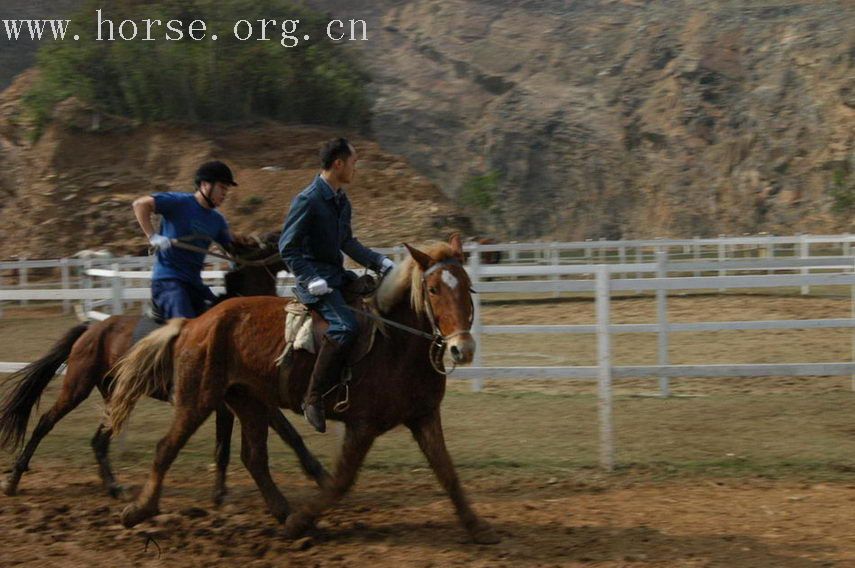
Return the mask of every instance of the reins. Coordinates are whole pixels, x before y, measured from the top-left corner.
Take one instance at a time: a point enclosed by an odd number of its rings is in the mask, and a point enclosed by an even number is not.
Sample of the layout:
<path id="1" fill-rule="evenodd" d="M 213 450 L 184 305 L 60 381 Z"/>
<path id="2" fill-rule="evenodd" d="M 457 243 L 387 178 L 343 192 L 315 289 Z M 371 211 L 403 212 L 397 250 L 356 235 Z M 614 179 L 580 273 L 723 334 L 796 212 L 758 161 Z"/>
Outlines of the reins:
<path id="1" fill-rule="evenodd" d="M 240 266 L 266 266 L 279 260 L 280 256 L 278 252 L 262 259 L 254 260 L 244 259 L 238 256 L 228 253 L 221 244 L 207 236 L 203 235 L 192 235 L 171 240 L 174 247 L 189 251 L 206 254 L 232 262 Z M 209 250 L 205 248 L 196 246 L 187 242 L 194 240 L 209 240 L 219 248 L 221 252 L 219 253 Z"/>

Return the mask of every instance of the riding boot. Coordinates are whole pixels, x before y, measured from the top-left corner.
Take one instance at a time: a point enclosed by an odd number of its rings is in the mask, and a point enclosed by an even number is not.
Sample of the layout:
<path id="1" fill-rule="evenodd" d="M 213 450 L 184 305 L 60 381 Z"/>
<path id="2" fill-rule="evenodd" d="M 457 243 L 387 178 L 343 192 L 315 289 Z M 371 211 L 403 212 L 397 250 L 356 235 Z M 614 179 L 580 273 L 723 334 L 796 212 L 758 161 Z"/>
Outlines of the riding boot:
<path id="1" fill-rule="evenodd" d="M 319 432 L 324 433 L 326 428 L 323 396 L 339 382 L 345 359 L 346 351 L 340 343 L 324 334 L 313 370 L 305 398 L 302 407 L 307 421 Z"/>

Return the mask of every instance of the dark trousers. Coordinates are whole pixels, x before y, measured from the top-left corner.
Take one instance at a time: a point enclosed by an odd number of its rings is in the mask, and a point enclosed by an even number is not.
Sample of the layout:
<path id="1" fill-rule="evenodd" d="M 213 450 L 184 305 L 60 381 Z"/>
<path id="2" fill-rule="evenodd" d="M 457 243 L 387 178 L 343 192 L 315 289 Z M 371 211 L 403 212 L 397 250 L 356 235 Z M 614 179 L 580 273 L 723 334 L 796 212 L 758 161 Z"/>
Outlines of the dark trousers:
<path id="1" fill-rule="evenodd" d="M 152 300 L 163 318 L 168 319 L 177 317 L 194 318 L 202 314 L 207 308 L 209 303 L 214 301 L 215 297 L 211 289 L 203 284 L 192 284 L 176 279 L 152 280 Z"/>
<path id="2" fill-rule="evenodd" d="M 350 345 L 356 339 L 359 328 L 355 314 L 348 308 L 341 292 L 336 288 L 330 293 L 319 297 L 311 306 L 321 313 L 329 324 L 327 335 L 331 338 L 345 347 Z"/>

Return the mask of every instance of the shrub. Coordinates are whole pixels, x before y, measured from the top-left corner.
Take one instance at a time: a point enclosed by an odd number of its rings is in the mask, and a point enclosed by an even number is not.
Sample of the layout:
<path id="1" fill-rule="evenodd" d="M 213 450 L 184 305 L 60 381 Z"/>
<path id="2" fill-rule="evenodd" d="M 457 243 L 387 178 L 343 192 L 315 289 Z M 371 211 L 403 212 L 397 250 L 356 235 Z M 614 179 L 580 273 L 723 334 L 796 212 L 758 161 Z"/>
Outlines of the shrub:
<path id="1" fill-rule="evenodd" d="M 270 118 L 282 121 L 360 127 L 367 125 L 369 106 L 366 85 L 369 79 L 349 50 L 325 38 L 326 18 L 303 7 L 281 0 L 158 0 L 151 2 L 120 0 L 108 4 L 103 13 L 117 27 L 122 20 L 179 19 L 187 24 L 195 18 L 208 23 L 207 39 L 167 41 L 161 36 L 154 41 L 95 41 L 93 34 L 95 11 L 105 5 L 99 0 L 91 0 L 74 16 L 67 36 L 80 35 L 82 41 L 65 41 L 46 44 L 38 54 L 39 81 L 24 99 L 38 130 L 43 127 L 58 102 L 73 96 L 103 112 L 129 117 L 141 122 L 166 120 L 199 121 L 232 121 L 255 118 Z M 300 19 L 298 47 L 286 48 L 279 44 L 281 28 L 267 30 L 270 41 L 238 41 L 231 32 L 235 21 L 247 19 L 258 29 L 258 19 Z M 219 36 L 216 42 L 209 38 L 213 32 Z M 312 39 L 304 41 L 302 35 L 309 34 Z"/>
<path id="2" fill-rule="evenodd" d="M 460 196 L 460 200 L 464 205 L 475 207 L 484 212 L 491 210 L 495 202 L 500 178 L 500 174 L 496 171 L 491 171 L 486 174 L 473 177 L 466 181 L 461 189 Z"/>

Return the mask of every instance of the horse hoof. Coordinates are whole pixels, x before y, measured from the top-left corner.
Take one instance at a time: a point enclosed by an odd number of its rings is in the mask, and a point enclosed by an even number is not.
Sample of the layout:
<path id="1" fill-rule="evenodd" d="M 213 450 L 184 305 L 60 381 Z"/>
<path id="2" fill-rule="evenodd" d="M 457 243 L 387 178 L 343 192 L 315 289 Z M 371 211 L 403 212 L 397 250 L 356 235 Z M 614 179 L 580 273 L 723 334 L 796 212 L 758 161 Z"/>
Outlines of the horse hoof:
<path id="1" fill-rule="evenodd" d="M 18 484 L 17 481 L 9 480 L 5 480 L 0 483 L 0 488 L 6 496 L 15 496 L 17 493 L 17 488 Z"/>
<path id="2" fill-rule="evenodd" d="M 487 545 L 496 544 L 501 542 L 501 538 L 495 530 L 487 523 L 481 520 L 474 528 L 469 531 L 472 539 L 474 543 Z"/>
<path id="3" fill-rule="evenodd" d="M 121 522 L 126 528 L 130 528 L 151 517 L 157 514 L 157 510 L 150 510 L 143 508 L 136 504 L 129 504 L 123 511 L 121 515 Z"/>
<path id="4" fill-rule="evenodd" d="M 214 491 L 212 495 L 212 501 L 214 508 L 218 508 L 223 505 L 227 492 L 225 491 Z"/>
<path id="5" fill-rule="evenodd" d="M 297 512 L 287 517 L 284 528 L 283 533 L 284 538 L 293 540 L 299 538 L 305 534 L 309 529 L 313 527 L 314 522 L 311 516 L 302 512 Z"/>
<path id="6" fill-rule="evenodd" d="M 108 495 L 112 498 L 119 500 L 124 500 L 127 498 L 127 494 L 126 490 L 122 485 L 116 484 L 110 484 L 107 488 Z"/>

